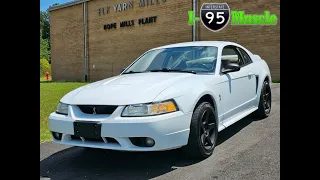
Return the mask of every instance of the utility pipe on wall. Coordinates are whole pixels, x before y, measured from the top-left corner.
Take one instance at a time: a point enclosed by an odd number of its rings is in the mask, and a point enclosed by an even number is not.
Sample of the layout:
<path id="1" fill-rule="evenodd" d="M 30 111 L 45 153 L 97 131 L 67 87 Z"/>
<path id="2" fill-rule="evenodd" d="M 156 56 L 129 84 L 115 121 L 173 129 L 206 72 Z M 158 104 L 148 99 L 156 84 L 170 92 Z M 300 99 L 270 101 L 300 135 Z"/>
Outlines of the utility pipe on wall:
<path id="1" fill-rule="evenodd" d="M 192 40 L 195 41 L 197 40 L 196 33 L 197 35 L 196 29 L 197 31 L 196 26 L 196 24 L 198 23 L 194 22 L 193 27 L 193 36 Z M 193 0 L 193 6 L 194 16 L 196 16 L 197 12 L 197 0 Z"/>
<path id="2" fill-rule="evenodd" d="M 84 35 L 84 77 L 86 83 L 88 80 L 88 63 L 87 46 L 87 3 L 85 0 L 83 3 L 83 23 L 84 31 L 83 29 Z"/>

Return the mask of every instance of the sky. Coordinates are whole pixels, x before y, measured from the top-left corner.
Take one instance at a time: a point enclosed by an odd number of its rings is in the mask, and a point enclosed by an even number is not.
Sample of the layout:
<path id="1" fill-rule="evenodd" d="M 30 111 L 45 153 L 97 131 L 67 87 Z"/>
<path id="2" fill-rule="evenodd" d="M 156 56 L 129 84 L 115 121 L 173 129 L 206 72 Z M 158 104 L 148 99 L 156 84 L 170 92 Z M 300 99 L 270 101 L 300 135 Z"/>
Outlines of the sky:
<path id="1" fill-rule="evenodd" d="M 50 6 L 55 3 L 63 4 L 62 3 L 73 1 L 71 0 L 40 0 L 40 10 L 42 11 L 46 11 L 49 7 Z"/>

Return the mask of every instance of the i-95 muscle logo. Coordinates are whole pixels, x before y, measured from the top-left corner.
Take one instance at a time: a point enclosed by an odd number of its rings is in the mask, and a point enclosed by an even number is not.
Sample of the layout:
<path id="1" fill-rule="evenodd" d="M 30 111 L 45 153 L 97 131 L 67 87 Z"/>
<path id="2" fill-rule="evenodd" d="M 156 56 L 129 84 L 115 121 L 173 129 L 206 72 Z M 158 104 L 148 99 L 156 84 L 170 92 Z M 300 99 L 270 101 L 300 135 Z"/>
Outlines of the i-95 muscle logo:
<path id="1" fill-rule="evenodd" d="M 200 9 L 200 17 L 196 17 L 195 12 L 193 11 L 188 11 L 189 18 L 188 25 L 194 25 L 195 21 L 201 20 L 202 24 L 209 30 L 215 32 L 222 30 L 224 28 L 231 22 L 231 25 L 277 25 L 278 19 L 276 15 L 270 13 L 270 11 L 265 10 L 263 14 L 245 14 L 245 12 L 241 10 L 230 10 L 228 3 L 203 3 Z"/>

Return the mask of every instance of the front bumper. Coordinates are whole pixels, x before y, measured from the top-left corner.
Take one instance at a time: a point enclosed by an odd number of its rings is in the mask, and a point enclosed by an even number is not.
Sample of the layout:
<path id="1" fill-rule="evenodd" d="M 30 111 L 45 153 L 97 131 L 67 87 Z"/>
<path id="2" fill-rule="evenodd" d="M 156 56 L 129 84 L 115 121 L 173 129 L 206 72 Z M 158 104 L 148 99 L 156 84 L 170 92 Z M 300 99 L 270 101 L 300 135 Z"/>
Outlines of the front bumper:
<path id="1" fill-rule="evenodd" d="M 62 137 L 61 140 L 53 139 L 55 143 L 77 146 L 96 148 L 129 151 L 155 151 L 173 149 L 186 145 L 188 142 L 190 124 L 192 113 L 184 113 L 180 111 L 161 115 L 145 117 L 121 117 L 120 115 L 124 107 L 120 106 L 110 115 L 94 115 L 82 113 L 77 106 L 69 106 L 69 114 L 68 116 L 55 113 L 51 113 L 49 117 L 49 127 L 50 131 L 55 132 L 62 133 Z M 89 138 L 82 137 L 77 139 L 73 138 L 74 132 L 74 122 L 77 121 L 92 121 L 101 123 L 101 141 L 96 141 L 88 140 Z M 153 147 L 143 147 L 134 145 L 130 139 L 130 138 L 147 137 L 154 139 L 155 143 Z M 112 137 L 113 141 L 109 141 Z"/>

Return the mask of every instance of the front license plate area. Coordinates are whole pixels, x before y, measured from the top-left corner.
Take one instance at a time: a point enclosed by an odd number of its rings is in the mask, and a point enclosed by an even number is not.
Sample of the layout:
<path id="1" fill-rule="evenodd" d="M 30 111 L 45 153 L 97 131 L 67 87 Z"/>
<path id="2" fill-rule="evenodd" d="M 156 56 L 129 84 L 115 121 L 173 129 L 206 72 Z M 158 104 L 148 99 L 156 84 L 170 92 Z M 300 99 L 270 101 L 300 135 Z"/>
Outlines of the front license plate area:
<path id="1" fill-rule="evenodd" d="M 73 123 L 74 127 L 74 135 L 79 137 L 90 138 L 101 138 L 101 123 L 97 122 L 92 122 L 80 121 L 76 121 Z"/>

